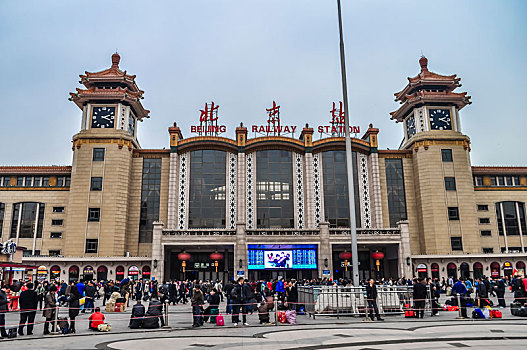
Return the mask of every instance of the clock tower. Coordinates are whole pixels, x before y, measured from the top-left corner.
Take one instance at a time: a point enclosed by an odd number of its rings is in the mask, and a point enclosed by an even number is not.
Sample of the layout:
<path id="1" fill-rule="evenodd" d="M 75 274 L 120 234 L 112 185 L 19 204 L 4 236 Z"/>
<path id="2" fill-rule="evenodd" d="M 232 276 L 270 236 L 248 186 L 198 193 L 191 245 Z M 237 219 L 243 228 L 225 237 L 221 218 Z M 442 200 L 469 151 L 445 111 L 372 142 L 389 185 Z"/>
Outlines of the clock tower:
<path id="1" fill-rule="evenodd" d="M 395 94 L 395 101 L 400 102 L 400 107 L 390 114 L 392 119 L 403 124 L 404 138 L 400 148 L 411 151 L 412 163 L 407 163 L 408 167 L 404 172 L 414 178 L 414 186 L 408 191 L 415 191 L 415 203 L 409 203 L 415 213 L 414 220 L 418 222 L 414 227 L 417 232 L 411 233 L 411 239 L 418 248 L 412 246 L 412 251 L 418 251 L 422 254 L 436 254 L 447 251 L 453 253 L 480 253 L 480 248 L 476 212 L 476 207 L 470 158 L 470 138 L 462 133 L 460 125 L 460 110 L 472 102 L 466 92 L 454 92 L 460 85 L 460 79 L 455 75 L 443 75 L 432 72 L 428 69 L 428 59 L 424 56 L 419 59 L 420 73 L 414 77 L 408 78 L 408 84 L 400 91 Z"/>
<path id="2" fill-rule="evenodd" d="M 69 255 L 82 256 L 123 256 L 126 251 L 130 251 L 126 241 L 129 218 L 128 207 L 130 189 L 133 184 L 131 180 L 134 162 L 133 151 L 140 148 L 137 138 L 137 123 L 149 117 L 149 111 L 144 108 L 141 102 L 144 92 L 139 89 L 135 80 L 135 76 L 119 69 L 120 57 L 116 52 L 111 58 L 111 67 L 100 72 L 86 72 L 80 76 L 80 82 L 85 88 L 77 88 L 75 93 L 70 93 L 70 98 L 82 111 L 81 126 L 80 131 L 73 136 L 73 155 L 69 205 L 67 209 L 67 220 L 68 234 L 65 241 Z"/>

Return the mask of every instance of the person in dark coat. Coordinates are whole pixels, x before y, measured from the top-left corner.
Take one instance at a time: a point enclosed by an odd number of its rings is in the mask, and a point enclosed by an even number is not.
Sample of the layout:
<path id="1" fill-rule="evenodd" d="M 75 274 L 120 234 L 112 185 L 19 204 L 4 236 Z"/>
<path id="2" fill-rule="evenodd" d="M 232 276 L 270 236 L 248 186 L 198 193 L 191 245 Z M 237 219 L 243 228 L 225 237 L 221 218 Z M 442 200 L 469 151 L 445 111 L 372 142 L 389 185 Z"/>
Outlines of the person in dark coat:
<path id="1" fill-rule="evenodd" d="M 76 324 L 75 318 L 79 315 L 80 305 L 79 298 L 80 300 L 80 295 L 79 291 L 74 282 L 72 282 L 72 287 L 70 291 L 70 295 L 69 295 L 67 300 L 68 302 L 70 322 L 69 329 L 69 333 L 75 333 L 76 331 L 75 322 Z"/>
<path id="2" fill-rule="evenodd" d="M 3 338 L 7 337 L 7 333 L 5 327 L 5 315 L 8 311 L 8 300 L 7 295 L 5 291 L 9 289 L 6 288 L 4 289 L 0 289 L 0 336 Z"/>
<path id="3" fill-rule="evenodd" d="M 232 313 L 232 302 L 231 293 L 235 285 L 233 282 L 228 282 L 230 283 L 227 283 L 224 289 L 225 295 L 227 301 L 226 306 L 226 310 L 224 311 L 228 314 Z"/>
<path id="4" fill-rule="evenodd" d="M 52 284 L 49 288 L 49 292 L 45 294 L 44 301 L 44 306 L 43 317 L 45 317 L 46 321 L 44 325 L 44 335 L 49 334 L 49 325 L 52 324 L 52 331 L 54 332 L 56 328 L 55 322 L 56 304 L 56 295 L 57 287 Z"/>
<path id="5" fill-rule="evenodd" d="M 84 308 L 82 311 L 83 313 L 87 311 L 88 312 L 92 312 L 94 309 L 94 301 L 96 293 L 96 288 L 92 282 L 90 280 L 85 288 L 85 301 Z"/>
<path id="6" fill-rule="evenodd" d="M 505 299 L 504 297 L 506 288 L 505 283 L 506 282 L 502 279 L 500 279 L 497 283 L 496 290 L 496 294 L 498 299 L 498 303 L 500 308 L 505 308 L 506 306 Z"/>
<path id="7" fill-rule="evenodd" d="M 370 279 L 367 285 L 366 286 L 367 298 L 368 310 L 369 316 L 372 321 L 374 321 L 374 311 L 376 317 L 378 321 L 383 321 L 379 314 L 377 303 L 377 291 L 374 279 Z"/>
<path id="8" fill-rule="evenodd" d="M 201 315 L 201 308 L 204 303 L 205 302 L 203 293 L 200 288 L 200 284 L 195 284 L 191 299 L 191 303 L 193 316 L 193 323 L 192 327 L 199 327 L 203 325 L 203 321 Z"/>
<path id="9" fill-rule="evenodd" d="M 232 321 L 234 326 L 237 326 L 239 322 L 239 314 L 241 309 L 242 315 L 243 324 L 247 326 L 248 325 L 246 317 L 247 317 L 247 297 L 246 292 L 247 292 L 246 288 L 243 288 L 244 282 L 243 276 L 237 279 L 237 283 L 234 287 L 231 292 L 231 296 L 233 309 L 232 314 Z"/>
<path id="10" fill-rule="evenodd" d="M 212 289 L 209 296 L 208 295 L 208 300 L 209 306 L 204 310 L 203 315 L 203 322 L 207 322 L 210 315 L 211 323 L 216 323 L 216 316 L 219 312 L 220 296 L 216 289 L 214 289 L 216 288 Z"/>
<path id="11" fill-rule="evenodd" d="M 487 301 L 488 297 L 488 291 L 487 286 L 480 277 L 478 280 L 478 286 L 477 293 L 479 305 L 480 309 L 488 305 Z"/>
<path id="12" fill-rule="evenodd" d="M 137 300 L 137 302 L 132 308 L 132 312 L 129 324 L 129 328 L 133 329 L 137 329 L 142 327 L 143 322 L 143 318 L 145 315 L 145 308 L 143 304 L 142 305 L 141 300 Z"/>
<path id="13" fill-rule="evenodd" d="M 425 304 L 427 297 L 427 288 L 424 279 L 419 279 L 413 286 L 413 294 L 414 306 L 416 314 L 418 318 L 424 318 Z"/>
<path id="14" fill-rule="evenodd" d="M 24 335 L 23 330 L 27 321 L 27 334 L 32 336 L 33 332 L 34 322 L 36 314 L 36 310 L 38 306 L 38 295 L 33 289 L 34 285 L 30 282 L 26 284 L 27 290 L 20 293 L 19 301 L 20 313 L 20 320 L 18 330 L 19 335 Z"/>
<path id="15" fill-rule="evenodd" d="M 298 299 L 298 291 L 296 286 L 296 282 L 292 280 L 288 284 L 286 290 L 286 298 L 288 305 L 289 310 L 293 310 L 297 311 Z"/>
<path id="16" fill-rule="evenodd" d="M 161 324 L 161 326 L 164 326 L 163 311 L 163 305 L 159 300 L 157 294 L 153 294 L 146 313 L 144 318 L 142 327 L 145 328 L 151 329 L 155 328 L 159 328 L 159 321 Z"/>

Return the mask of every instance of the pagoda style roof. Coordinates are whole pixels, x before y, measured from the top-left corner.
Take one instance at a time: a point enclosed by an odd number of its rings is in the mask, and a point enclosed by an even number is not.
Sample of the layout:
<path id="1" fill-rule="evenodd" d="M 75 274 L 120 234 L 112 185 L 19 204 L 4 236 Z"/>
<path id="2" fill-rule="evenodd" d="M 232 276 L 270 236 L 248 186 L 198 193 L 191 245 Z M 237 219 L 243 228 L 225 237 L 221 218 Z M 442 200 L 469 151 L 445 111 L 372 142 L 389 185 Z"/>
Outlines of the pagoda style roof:
<path id="1" fill-rule="evenodd" d="M 130 75 L 125 71 L 121 71 L 119 68 L 120 56 L 117 52 L 112 55 L 112 63 L 111 67 L 105 70 L 98 72 L 87 72 L 86 70 L 84 75 L 78 75 L 81 79 L 80 83 L 84 85 L 88 88 L 94 86 L 101 85 L 111 83 L 119 83 L 128 87 L 130 91 L 139 92 L 144 93 L 137 86 L 135 81 L 136 75 Z"/>
<path id="2" fill-rule="evenodd" d="M 403 105 L 397 111 L 391 112 L 391 118 L 401 122 L 412 108 L 425 103 L 454 104 L 460 109 L 466 105 L 471 103 L 470 98 L 466 92 L 460 93 L 453 93 L 455 89 L 461 86 L 460 81 L 456 74 L 452 75 L 443 75 L 432 72 L 428 70 L 428 59 L 422 55 L 419 61 L 421 69 L 420 73 L 414 77 L 408 77 L 408 84 L 400 91 L 394 94 L 395 100 Z"/>
<path id="3" fill-rule="evenodd" d="M 143 97 L 144 91 L 140 90 L 135 81 L 135 75 L 130 75 L 119 69 L 120 55 L 116 53 L 112 55 L 112 66 L 105 70 L 98 72 L 85 72 L 85 74 L 80 76 L 81 82 L 87 89 L 81 89 L 77 88 L 75 93 L 70 93 L 70 100 L 76 103 L 77 106 L 82 109 L 85 103 L 101 101 L 102 102 L 114 101 L 123 102 L 131 106 L 134 110 L 138 119 L 149 118 L 149 110 L 144 109 L 140 101 Z"/>

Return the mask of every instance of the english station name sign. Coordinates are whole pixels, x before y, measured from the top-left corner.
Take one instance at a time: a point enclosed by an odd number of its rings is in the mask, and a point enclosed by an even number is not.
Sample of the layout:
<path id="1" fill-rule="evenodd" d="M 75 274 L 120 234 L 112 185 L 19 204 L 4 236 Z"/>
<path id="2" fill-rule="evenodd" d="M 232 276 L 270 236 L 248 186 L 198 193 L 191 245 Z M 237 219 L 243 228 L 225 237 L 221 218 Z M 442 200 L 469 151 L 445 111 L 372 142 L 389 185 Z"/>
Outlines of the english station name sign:
<path id="1" fill-rule="evenodd" d="M 200 114 L 199 125 L 191 125 L 191 133 L 196 133 L 199 135 L 219 136 L 218 135 L 226 132 L 226 126 L 218 123 L 218 115 L 219 105 L 215 105 L 212 101 L 210 104 L 206 103 L 204 109 L 200 110 Z M 252 132 L 269 136 L 277 136 L 285 134 L 294 134 L 298 127 L 294 125 L 281 125 L 280 112 L 280 107 L 274 100 L 272 107 L 266 109 L 268 116 L 267 125 L 251 125 L 250 130 Z M 344 112 L 340 101 L 338 109 L 333 101 L 333 106 L 330 111 L 331 119 L 328 125 L 319 125 L 316 130 L 321 134 L 325 134 L 329 136 L 337 137 L 345 135 L 345 121 Z M 349 132 L 355 134 L 360 133 L 360 126 L 350 125 Z"/>

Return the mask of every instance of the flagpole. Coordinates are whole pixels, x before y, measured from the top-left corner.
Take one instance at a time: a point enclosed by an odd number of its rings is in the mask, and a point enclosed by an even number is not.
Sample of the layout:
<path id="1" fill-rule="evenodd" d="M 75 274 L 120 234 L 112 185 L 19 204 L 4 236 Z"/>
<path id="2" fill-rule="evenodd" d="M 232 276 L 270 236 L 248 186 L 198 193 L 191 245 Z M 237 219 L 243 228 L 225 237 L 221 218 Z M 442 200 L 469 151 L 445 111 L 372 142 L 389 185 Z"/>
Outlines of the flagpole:
<path id="1" fill-rule="evenodd" d="M 340 43 L 340 60 L 341 64 L 342 86 L 344 108 L 345 124 L 345 135 L 346 157 L 347 174 L 349 209 L 349 219 L 351 235 L 352 268 L 353 285 L 358 288 L 359 284 L 358 255 L 355 209 L 355 199 L 353 177 L 352 150 L 351 145 L 349 116 L 346 74 L 343 33 L 342 23 L 341 6 L 340 0 L 337 0 Z"/>

